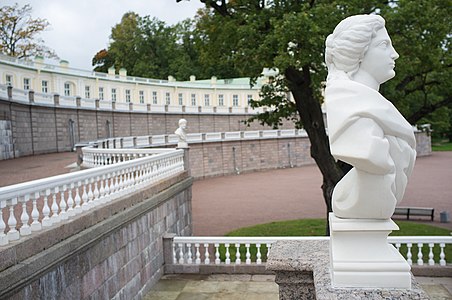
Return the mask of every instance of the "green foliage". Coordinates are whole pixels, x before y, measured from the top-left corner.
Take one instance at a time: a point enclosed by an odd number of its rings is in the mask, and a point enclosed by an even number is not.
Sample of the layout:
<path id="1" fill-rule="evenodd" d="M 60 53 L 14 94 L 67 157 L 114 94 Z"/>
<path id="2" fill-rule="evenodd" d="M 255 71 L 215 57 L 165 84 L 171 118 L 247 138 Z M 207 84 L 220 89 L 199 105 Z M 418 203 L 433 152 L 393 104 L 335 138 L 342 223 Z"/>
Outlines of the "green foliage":
<path id="1" fill-rule="evenodd" d="M 2 6 L 0 9 L 0 53 L 20 58 L 24 58 L 38 56 L 53 58 L 58 58 L 55 52 L 51 49 L 45 46 L 43 40 L 39 36 L 40 33 L 48 29 L 50 23 L 45 19 L 38 18 L 34 19 L 31 16 L 32 7 L 28 4 L 27 4 L 20 8 L 17 3 L 12 6 Z"/>
<path id="2" fill-rule="evenodd" d="M 112 41 L 107 49 L 100 50 L 94 57 L 92 62 L 96 71 L 106 72 L 110 66 L 114 66 L 116 70 L 123 68 L 127 69 L 128 75 L 152 78 L 158 78 L 162 79 L 166 78 L 170 75 L 182 80 L 188 80 L 190 75 L 196 75 L 200 74 L 202 69 L 198 62 L 198 49 L 199 39 L 194 29 L 193 22 L 188 19 L 173 26 L 168 26 L 162 21 L 148 16 L 142 17 L 137 14 L 132 12 L 128 12 L 122 17 L 121 22 L 116 25 L 112 28 L 111 39 Z"/>
<path id="3" fill-rule="evenodd" d="M 452 1 L 448 0 L 417 1 L 399 0 L 394 5 L 384 7 L 381 12 L 387 23 L 387 27 L 394 45 L 400 56 L 396 63 L 396 77 L 383 86 L 382 93 L 395 104 L 411 124 L 431 123 L 435 134 L 441 135 L 450 131 L 450 109 L 452 105 L 452 91 L 450 87 L 452 62 L 451 51 L 451 40 L 452 24 L 449 19 L 452 12 Z"/>

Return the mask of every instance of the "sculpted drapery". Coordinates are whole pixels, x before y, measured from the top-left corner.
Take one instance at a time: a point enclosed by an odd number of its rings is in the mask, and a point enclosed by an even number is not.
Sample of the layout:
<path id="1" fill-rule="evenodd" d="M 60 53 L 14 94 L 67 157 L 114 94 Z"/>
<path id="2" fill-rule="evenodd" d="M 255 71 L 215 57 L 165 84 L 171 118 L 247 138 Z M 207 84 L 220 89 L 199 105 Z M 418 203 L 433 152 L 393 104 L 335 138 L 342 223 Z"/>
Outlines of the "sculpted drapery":
<path id="1" fill-rule="evenodd" d="M 415 140 L 412 127 L 391 103 L 376 91 L 360 83 L 349 80 L 337 80 L 328 85 L 325 92 L 327 103 L 328 126 L 331 152 L 335 158 L 354 166 L 335 187 L 333 194 L 333 210 L 336 216 L 344 218 L 370 218 L 385 219 L 391 217 L 396 206 L 402 198 L 407 184 L 407 179 L 413 170 L 415 158 Z"/>
<path id="2" fill-rule="evenodd" d="M 353 167 L 337 184 L 333 192 L 332 200 L 334 216 L 341 218 L 358 218 L 387 219 L 391 217 L 396 206 L 403 197 L 408 178 L 413 170 L 416 155 L 414 133 L 412 127 L 391 103 L 378 92 L 380 84 L 394 77 L 395 61 L 399 56 L 393 47 L 389 36 L 384 26 L 384 19 L 376 15 L 356 15 L 341 21 L 326 41 L 326 63 L 329 71 L 325 93 L 325 99 L 330 146 L 331 152 L 334 157 L 349 164 Z"/>

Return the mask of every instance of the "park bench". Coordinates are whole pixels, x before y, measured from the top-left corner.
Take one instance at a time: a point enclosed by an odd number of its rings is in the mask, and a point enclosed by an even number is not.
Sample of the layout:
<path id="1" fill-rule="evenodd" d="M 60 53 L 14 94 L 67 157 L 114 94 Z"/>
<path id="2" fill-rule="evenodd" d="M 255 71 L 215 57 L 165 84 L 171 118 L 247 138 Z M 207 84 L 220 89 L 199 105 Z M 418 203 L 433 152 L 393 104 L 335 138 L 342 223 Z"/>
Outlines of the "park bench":
<path id="1" fill-rule="evenodd" d="M 408 221 L 410 218 L 410 216 L 426 216 L 430 217 L 432 222 L 434 219 L 434 208 L 414 207 L 396 207 L 395 210 L 394 215 L 405 215 Z"/>

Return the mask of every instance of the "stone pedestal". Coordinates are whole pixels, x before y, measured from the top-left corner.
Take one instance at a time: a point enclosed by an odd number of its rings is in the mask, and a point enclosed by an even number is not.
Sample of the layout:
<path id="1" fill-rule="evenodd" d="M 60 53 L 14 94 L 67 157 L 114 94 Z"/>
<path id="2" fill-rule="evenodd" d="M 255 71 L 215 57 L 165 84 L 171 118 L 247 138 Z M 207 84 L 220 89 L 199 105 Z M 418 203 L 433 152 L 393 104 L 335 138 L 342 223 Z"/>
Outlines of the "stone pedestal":
<path id="1" fill-rule="evenodd" d="M 329 217 L 331 238 L 330 241 L 330 253 L 332 276 L 332 283 L 334 287 L 352 287 L 371 288 L 375 287 L 386 288 L 411 288 L 411 279 L 410 266 L 403 257 L 392 245 L 388 244 L 387 239 L 388 235 L 394 230 L 399 230 L 398 226 L 390 219 L 385 220 L 363 219 L 342 219 L 335 217 L 332 212 Z"/>
<path id="2" fill-rule="evenodd" d="M 387 299 L 412 300 L 429 299 L 428 295 L 422 290 L 410 273 L 411 289 L 391 288 L 368 288 L 346 287 L 336 288 L 332 286 L 331 279 L 329 245 L 329 240 L 307 240 L 303 241 L 279 241 L 272 245 L 271 251 L 267 263 L 267 270 L 273 271 L 276 275 L 275 281 L 279 286 L 279 294 L 281 300 L 307 299 L 328 300 L 334 299 L 338 300 L 363 299 Z"/>

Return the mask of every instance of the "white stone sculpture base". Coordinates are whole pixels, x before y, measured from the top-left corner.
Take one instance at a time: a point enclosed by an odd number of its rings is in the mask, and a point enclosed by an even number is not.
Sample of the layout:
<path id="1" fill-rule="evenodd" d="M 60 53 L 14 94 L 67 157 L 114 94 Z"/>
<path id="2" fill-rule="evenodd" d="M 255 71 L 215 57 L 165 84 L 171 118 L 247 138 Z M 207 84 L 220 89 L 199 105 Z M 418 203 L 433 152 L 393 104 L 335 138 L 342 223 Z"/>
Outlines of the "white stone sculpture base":
<path id="1" fill-rule="evenodd" d="M 331 212 L 329 216 L 330 228 L 330 251 L 332 283 L 333 287 L 385 288 L 398 288 L 411 289 L 411 279 L 410 266 L 399 252 L 391 245 L 387 242 L 387 236 L 394 230 L 400 229 L 391 219 L 384 220 L 368 219 L 343 219 L 335 217 Z"/>

